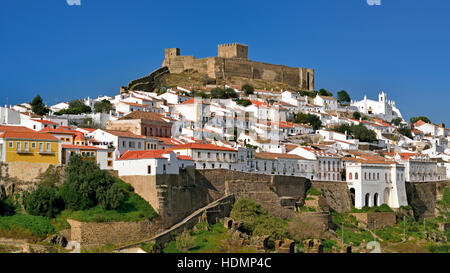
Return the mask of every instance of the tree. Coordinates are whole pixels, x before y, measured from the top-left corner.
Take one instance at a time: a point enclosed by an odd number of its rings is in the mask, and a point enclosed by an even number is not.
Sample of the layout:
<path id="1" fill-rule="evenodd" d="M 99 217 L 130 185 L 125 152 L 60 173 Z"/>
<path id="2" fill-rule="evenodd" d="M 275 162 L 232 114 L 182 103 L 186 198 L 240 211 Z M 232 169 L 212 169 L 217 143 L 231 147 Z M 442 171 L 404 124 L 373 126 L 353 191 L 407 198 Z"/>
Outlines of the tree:
<path id="1" fill-rule="evenodd" d="M 402 120 L 402 118 L 396 118 L 392 120 L 391 123 L 392 124 L 396 126 L 399 126 L 401 124 Z"/>
<path id="2" fill-rule="evenodd" d="M 424 121 L 426 123 L 431 123 L 430 119 L 429 118 L 424 116 L 419 116 L 421 117 L 412 117 L 410 120 L 411 123 L 414 124 L 420 120 Z"/>
<path id="3" fill-rule="evenodd" d="M 352 114 L 353 118 L 354 119 L 359 120 L 361 118 L 361 114 L 358 112 L 353 112 L 353 116 Z"/>
<path id="4" fill-rule="evenodd" d="M 110 101 L 109 101 L 105 99 L 99 102 L 96 102 L 94 105 L 94 111 L 98 113 L 109 113 L 112 109 L 113 111 L 113 106 Z"/>
<path id="5" fill-rule="evenodd" d="M 53 218 L 64 208 L 64 204 L 56 189 L 52 187 L 46 186 L 40 186 L 34 191 L 24 196 L 24 207 L 28 214 L 36 216 L 43 216 L 49 218 Z"/>
<path id="6" fill-rule="evenodd" d="M 252 104 L 250 100 L 245 99 L 241 99 L 236 101 L 237 104 L 245 107 L 250 105 Z"/>
<path id="7" fill-rule="evenodd" d="M 58 112 L 54 114 L 58 115 L 67 114 L 71 114 L 78 115 L 84 113 L 90 113 L 92 112 L 91 108 L 87 105 L 85 104 L 83 100 L 74 100 L 70 102 L 69 103 L 69 107 L 70 108 L 61 110 Z"/>
<path id="8" fill-rule="evenodd" d="M 245 93 L 247 96 L 253 94 L 254 94 L 254 87 L 249 84 L 244 84 L 242 87 L 242 89 Z"/>
<path id="9" fill-rule="evenodd" d="M 235 90 L 231 88 L 228 88 L 224 90 L 225 96 L 227 98 L 237 98 L 238 96 L 238 95 Z"/>
<path id="10" fill-rule="evenodd" d="M 398 131 L 398 132 L 404 136 L 409 138 L 412 139 L 413 137 L 410 129 L 406 127 L 401 127 L 403 128 L 399 128 Z"/>
<path id="11" fill-rule="evenodd" d="M 328 96 L 332 97 L 334 95 L 329 91 L 328 90 L 321 88 L 323 89 L 320 89 L 318 94 L 322 96 Z"/>
<path id="12" fill-rule="evenodd" d="M 46 115 L 49 111 L 49 110 L 45 105 L 40 95 L 36 95 L 30 104 L 32 108 L 33 113 L 34 113 L 37 115 Z"/>
<path id="13" fill-rule="evenodd" d="M 312 126 L 314 131 L 315 131 L 321 128 L 322 124 L 322 123 L 319 117 L 315 115 L 309 114 L 299 113 L 296 115 L 295 122 L 297 123 L 310 124 L 308 125 Z"/>
<path id="14" fill-rule="evenodd" d="M 350 103 L 351 101 L 350 95 L 344 90 L 342 90 L 337 93 L 337 98 L 339 102 L 344 103 Z"/>
<path id="15" fill-rule="evenodd" d="M 88 209 L 97 205 L 107 209 L 115 209 L 120 205 L 124 197 L 120 189 L 114 186 L 115 180 L 110 174 L 100 169 L 93 160 L 92 160 L 75 155 L 71 157 L 65 171 L 65 181 L 62 187 L 60 188 L 62 197 L 66 205 L 66 208 L 74 210 L 83 210 Z"/>
<path id="16" fill-rule="evenodd" d="M 362 124 L 358 125 L 354 125 L 342 124 L 343 125 L 336 126 L 332 129 L 335 131 L 342 133 L 346 133 L 351 134 L 354 138 L 359 140 L 362 142 L 373 142 L 377 141 L 377 136 L 375 132 L 375 131 L 369 129 L 363 125 Z"/>

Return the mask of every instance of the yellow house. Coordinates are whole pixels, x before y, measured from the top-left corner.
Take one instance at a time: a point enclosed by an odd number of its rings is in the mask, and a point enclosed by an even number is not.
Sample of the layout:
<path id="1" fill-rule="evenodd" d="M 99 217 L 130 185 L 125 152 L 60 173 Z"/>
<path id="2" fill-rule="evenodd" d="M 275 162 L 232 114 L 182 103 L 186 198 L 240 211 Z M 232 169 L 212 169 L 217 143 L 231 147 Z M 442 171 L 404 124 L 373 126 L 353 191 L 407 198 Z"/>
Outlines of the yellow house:
<path id="1" fill-rule="evenodd" d="M 0 157 L 1 161 L 6 163 L 13 162 L 19 162 L 40 163 L 53 164 L 57 165 L 61 164 L 61 149 L 60 140 L 49 134 L 46 134 L 29 131 L 25 128 L 21 127 L 12 128 L 9 126 L 0 126 Z"/>

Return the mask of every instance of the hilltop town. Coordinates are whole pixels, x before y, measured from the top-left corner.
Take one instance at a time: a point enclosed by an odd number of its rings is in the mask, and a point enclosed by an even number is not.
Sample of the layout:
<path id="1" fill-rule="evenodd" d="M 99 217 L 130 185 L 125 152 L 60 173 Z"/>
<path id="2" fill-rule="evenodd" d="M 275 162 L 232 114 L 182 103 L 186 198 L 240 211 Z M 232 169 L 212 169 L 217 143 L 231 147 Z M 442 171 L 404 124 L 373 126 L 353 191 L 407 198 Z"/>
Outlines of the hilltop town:
<path id="1" fill-rule="evenodd" d="M 115 96 L 102 96 L 45 105 L 42 97 L 36 96 L 32 102 L 0 107 L 0 201 L 39 189 L 42 176 L 54 167 L 63 174 L 74 156 L 94 161 L 99 169 L 132 186 L 133 192 L 148 203 L 158 216 L 158 224 L 148 224 L 134 233 L 133 227 L 127 226 L 130 238 L 121 238 L 120 228 L 104 227 L 86 227 L 80 219 L 68 217 L 72 240 L 97 245 L 107 242 L 117 245 L 152 238 L 160 232 L 176 230 L 183 219 L 193 222 L 204 216 L 213 222 L 228 220 L 230 230 L 239 228 L 227 204 L 249 199 L 277 217 L 287 219 L 305 212 L 304 221 L 321 224 L 335 213 L 368 212 L 372 208 L 386 208 L 385 215 L 372 221 L 359 219 L 369 229 L 378 222 L 380 228 L 394 226 L 406 215 L 417 219 L 443 217 L 441 242 L 446 241 L 448 211 L 440 212 L 438 203 L 445 197 L 450 177 L 450 129 L 437 121 L 433 123 L 425 116 L 405 120 L 401 112 L 402 102 L 394 102 L 385 91 L 380 91 L 377 99 L 354 98 L 344 90 L 332 92 L 325 89 L 315 90 L 314 69 L 287 67 L 248 60 L 248 47 L 240 44 L 227 44 L 218 46 L 218 57 L 196 59 L 192 56 L 180 56 L 180 49 L 166 49 L 163 66 L 150 74 L 119 88 Z M 211 216 L 208 208 L 221 208 L 220 215 Z M 107 234 L 96 235 L 102 231 L 116 237 L 107 239 Z M 339 241 L 339 231 L 335 231 L 335 239 Z M 250 240 L 240 233 L 243 241 Z M 277 249 L 283 250 L 281 242 Z"/>

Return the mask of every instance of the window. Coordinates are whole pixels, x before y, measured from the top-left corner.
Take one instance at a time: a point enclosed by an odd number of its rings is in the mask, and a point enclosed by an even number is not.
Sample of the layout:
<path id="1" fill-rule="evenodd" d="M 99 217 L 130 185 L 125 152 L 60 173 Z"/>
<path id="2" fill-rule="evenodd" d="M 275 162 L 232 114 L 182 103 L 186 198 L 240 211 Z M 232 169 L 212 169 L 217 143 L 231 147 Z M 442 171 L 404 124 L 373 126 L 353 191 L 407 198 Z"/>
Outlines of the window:
<path id="1" fill-rule="evenodd" d="M 349 180 L 350 180 L 354 179 L 352 177 L 352 173 L 349 173 Z"/>
<path id="2" fill-rule="evenodd" d="M 17 146 L 15 147 L 17 147 L 17 151 L 20 151 L 21 149 L 21 142 L 17 142 Z"/>
<path id="3" fill-rule="evenodd" d="M 9 143 L 9 148 L 14 148 L 14 143 L 15 142 L 11 141 Z"/>
<path id="4" fill-rule="evenodd" d="M 36 143 L 34 142 L 31 144 L 31 148 L 34 149 L 36 148 Z"/>
<path id="5" fill-rule="evenodd" d="M 123 141 L 123 145 L 122 145 L 125 149 L 126 147 L 126 141 Z"/>
<path id="6" fill-rule="evenodd" d="M 47 152 L 51 152 L 51 143 L 46 143 L 46 150 Z"/>
<path id="7" fill-rule="evenodd" d="M 44 148 L 43 150 L 43 143 L 39 143 L 39 151 L 42 152 L 43 152 Z"/>
<path id="8" fill-rule="evenodd" d="M 112 152 L 108 152 L 107 155 L 108 158 L 112 158 Z"/>
<path id="9" fill-rule="evenodd" d="M 29 142 L 24 142 L 24 149 L 25 151 L 29 151 Z"/>
<path id="10" fill-rule="evenodd" d="M 356 181 L 358 178 L 358 174 L 359 173 L 355 172 L 355 177 Z"/>
<path id="11" fill-rule="evenodd" d="M 112 167 L 112 161 L 110 160 L 107 161 L 107 166 L 110 167 Z"/>
<path id="12" fill-rule="evenodd" d="M 166 171 L 166 166 L 167 165 L 163 164 L 163 173 L 167 172 Z"/>
<path id="13" fill-rule="evenodd" d="M 75 151 L 71 151 L 70 154 L 70 156 L 73 156 L 77 153 Z"/>
<path id="14" fill-rule="evenodd" d="M 151 174 L 151 166 L 148 166 L 147 169 L 147 173 L 150 174 Z"/>

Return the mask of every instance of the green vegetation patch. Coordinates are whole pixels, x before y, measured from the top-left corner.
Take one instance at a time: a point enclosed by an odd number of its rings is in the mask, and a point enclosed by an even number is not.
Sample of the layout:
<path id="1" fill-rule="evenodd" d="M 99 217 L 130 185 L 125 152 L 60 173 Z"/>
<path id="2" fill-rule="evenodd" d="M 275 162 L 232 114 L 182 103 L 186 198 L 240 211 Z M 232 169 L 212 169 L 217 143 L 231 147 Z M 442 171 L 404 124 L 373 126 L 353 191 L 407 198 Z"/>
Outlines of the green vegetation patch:
<path id="1" fill-rule="evenodd" d="M 384 212 L 393 212 L 393 211 L 388 205 L 384 204 L 380 205 L 382 206 L 370 207 L 363 207 L 362 209 L 358 209 L 354 208 L 352 210 L 353 213 L 367 213 Z"/>
<path id="2" fill-rule="evenodd" d="M 23 238 L 38 239 L 42 239 L 47 237 L 47 235 L 55 233 L 55 230 L 51 224 L 51 220 L 45 217 L 39 216 L 35 216 L 23 214 L 17 214 L 10 216 L 6 216 L 0 217 L 0 237 L 15 238 Z"/>

